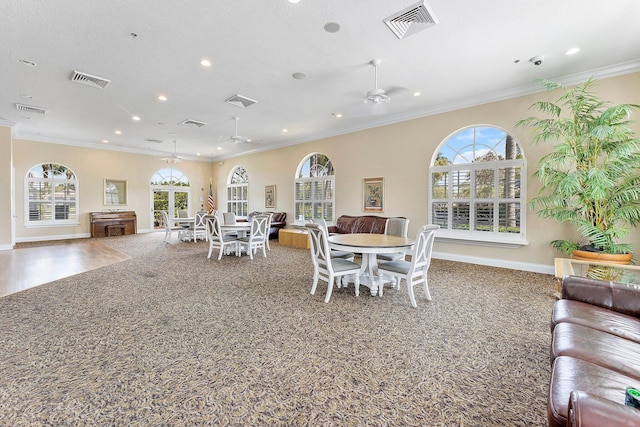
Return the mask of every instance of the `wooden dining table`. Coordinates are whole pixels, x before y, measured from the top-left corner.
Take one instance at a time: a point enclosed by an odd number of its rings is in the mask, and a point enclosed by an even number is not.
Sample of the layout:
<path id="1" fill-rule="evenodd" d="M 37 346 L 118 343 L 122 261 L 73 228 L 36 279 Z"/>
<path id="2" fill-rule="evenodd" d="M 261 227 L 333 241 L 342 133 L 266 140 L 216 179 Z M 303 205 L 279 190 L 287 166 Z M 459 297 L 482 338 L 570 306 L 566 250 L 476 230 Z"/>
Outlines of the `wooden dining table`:
<path id="1" fill-rule="evenodd" d="M 377 263 L 377 254 L 384 253 L 401 253 L 411 250 L 415 244 L 415 240 L 411 238 L 382 234 L 370 233 L 356 233 L 352 234 L 335 234 L 328 237 L 328 242 L 331 249 L 346 251 L 362 254 L 362 266 L 360 270 L 360 284 L 368 286 L 373 296 L 377 295 L 379 284 L 394 280 L 393 279 L 383 277 L 378 274 Z M 347 276 L 347 281 L 354 281 L 355 278 L 351 278 Z"/>

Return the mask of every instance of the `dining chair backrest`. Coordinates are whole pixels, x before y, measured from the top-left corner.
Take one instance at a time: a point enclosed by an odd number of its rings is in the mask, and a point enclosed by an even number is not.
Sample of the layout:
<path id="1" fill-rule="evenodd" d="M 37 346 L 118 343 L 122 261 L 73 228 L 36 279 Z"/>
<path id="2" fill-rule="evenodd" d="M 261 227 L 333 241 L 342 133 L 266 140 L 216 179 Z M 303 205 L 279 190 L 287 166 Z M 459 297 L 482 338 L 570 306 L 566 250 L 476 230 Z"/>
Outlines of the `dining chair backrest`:
<path id="1" fill-rule="evenodd" d="M 245 248 L 251 259 L 253 259 L 253 253 L 258 251 L 256 249 L 262 248 L 263 256 L 266 257 L 266 239 L 268 235 L 267 229 L 268 215 L 257 215 L 252 218 L 251 222 L 250 233 L 248 237 L 244 237 L 238 238 L 238 245 Z M 237 253 L 240 255 L 240 249 Z"/>
<path id="2" fill-rule="evenodd" d="M 326 220 L 323 218 L 312 218 L 312 220 L 311 220 L 313 224 L 316 224 L 321 226 L 324 227 L 325 231 L 329 230 L 328 229 L 328 226 Z"/>
<path id="3" fill-rule="evenodd" d="M 222 234 L 219 217 L 219 216 L 214 214 L 205 216 L 206 228 L 209 240 L 217 241 L 221 239 Z"/>
<path id="4" fill-rule="evenodd" d="M 421 227 L 417 234 L 415 246 L 411 262 L 413 271 L 420 269 L 428 270 L 430 265 L 433 245 L 434 244 L 436 231 L 440 228 L 438 225 L 429 224 Z"/>
<path id="5" fill-rule="evenodd" d="M 396 217 L 388 219 L 385 231 L 385 234 L 403 237 L 407 237 L 408 233 L 409 219 Z"/>
<path id="6" fill-rule="evenodd" d="M 164 226 L 165 232 L 165 242 L 168 242 L 170 238 L 172 230 L 172 225 L 169 219 L 168 213 L 165 211 L 161 211 L 162 221 L 162 225 Z"/>
<path id="7" fill-rule="evenodd" d="M 207 258 L 211 258 L 214 247 L 219 249 L 218 259 L 220 260 L 224 251 L 231 247 L 237 252 L 237 242 L 236 237 L 232 236 L 224 235 L 221 228 L 221 224 L 220 215 L 213 214 L 205 216 L 206 223 L 207 237 L 209 241 L 209 250 Z"/>
<path id="8" fill-rule="evenodd" d="M 223 214 L 224 225 L 236 224 L 236 216 L 234 212 L 225 212 Z"/>
<path id="9" fill-rule="evenodd" d="M 206 239 L 206 220 L 207 212 L 203 211 L 195 213 L 194 225 L 192 230 L 194 241 L 199 238 Z"/>
<path id="10" fill-rule="evenodd" d="M 331 269 L 330 256 L 330 250 L 325 230 L 327 230 L 320 225 L 314 222 L 306 225 L 309 234 L 310 246 L 314 267 L 328 271 Z"/>

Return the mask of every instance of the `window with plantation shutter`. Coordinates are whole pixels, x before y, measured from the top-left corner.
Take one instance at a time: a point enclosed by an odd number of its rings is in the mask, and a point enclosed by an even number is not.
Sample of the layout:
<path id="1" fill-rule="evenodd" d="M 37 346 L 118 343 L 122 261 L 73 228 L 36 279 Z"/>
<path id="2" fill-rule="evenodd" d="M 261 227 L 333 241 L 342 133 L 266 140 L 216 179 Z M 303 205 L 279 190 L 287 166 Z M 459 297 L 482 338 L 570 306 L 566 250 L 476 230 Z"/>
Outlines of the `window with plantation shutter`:
<path id="1" fill-rule="evenodd" d="M 249 181 L 248 174 L 243 166 L 238 166 L 231 172 L 228 184 L 227 185 L 227 212 L 233 212 L 237 216 L 243 217 L 248 215 L 248 185 Z"/>
<path id="2" fill-rule="evenodd" d="M 525 216 L 526 162 L 520 144 L 504 130 L 490 126 L 473 126 L 456 132 L 442 143 L 430 166 L 429 195 L 429 222 L 440 225 L 439 238 L 463 239 L 491 243 L 525 244 Z"/>
<path id="3" fill-rule="evenodd" d="M 39 226 L 78 225 L 78 181 L 74 172 L 65 166 L 55 163 L 44 163 L 35 166 L 29 170 L 25 179 L 25 225 L 30 226 Z"/>
<path id="4" fill-rule="evenodd" d="M 294 205 L 295 221 L 299 223 L 309 221 L 314 218 L 323 218 L 328 222 L 333 222 L 334 218 L 335 188 L 335 183 L 333 166 L 327 156 L 319 153 L 313 153 L 305 158 L 299 165 L 294 182 Z"/>

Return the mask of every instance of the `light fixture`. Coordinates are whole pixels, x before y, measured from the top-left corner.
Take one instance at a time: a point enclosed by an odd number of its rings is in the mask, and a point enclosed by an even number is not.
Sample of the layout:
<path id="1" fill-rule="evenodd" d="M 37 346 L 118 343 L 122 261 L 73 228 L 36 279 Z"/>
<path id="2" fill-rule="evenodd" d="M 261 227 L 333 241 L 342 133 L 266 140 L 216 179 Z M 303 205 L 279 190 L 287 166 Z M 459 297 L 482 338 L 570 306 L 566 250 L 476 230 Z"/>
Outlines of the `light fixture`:
<path id="1" fill-rule="evenodd" d="M 200 64 L 204 67 L 210 67 L 212 64 L 209 60 L 205 58 L 200 61 Z"/>
<path id="2" fill-rule="evenodd" d="M 107 144 L 108 143 L 110 142 L 106 139 L 103 139 L 102 142 L 103 143 Z"/>
<path id="3" fill-rule="evenodd" d="M 415 97 L 417 97 L 421 96 L 421 92 L 417 91 L 413 93 L 414 98 Z"/>
<path id="4" fill-rule="evenodd" d="M 293 78 L 299 80 L 305 79 L 307 76 L 307 74 L 303 72 L 294 72 L 292 75 Z"/>
<path id="5" fill-rule="evenodd" d="M 341 118 L 342 116 L 342 114 L 340 113 L 332 113 L 332 117 L 333 116 L 337 118 Z"/>
<path id="6" fill-rule="evenodd" d="M 300 0 L 287 0 L 290 2 L 288 3 L 296 4 L 300 2 Z"/>
<path id="7" fill-rule="evenodd" d="M 122 134 L 122 131 L 118 130 L 115 130 L 115 134 L 120 135 Z"/>
<path id="8" fill-rule="evenodd" d="M 574 47 L 575 48 L 571 48 L 564 53 L 567 55 L 572 55 L 578 53 L 580 50 L 580 48 Z"/>
<path id="9" fill-rule="evenodd" d="M 138 116 L 134 115 L 133 117 L 132 115 L 132 120 L 136 121 L 140 121 L 142 119 Z"/>
<path id="10" fill-rule="evenodd" d="M 326 32 L 333 33 L 337 33 L 339 30 L 340 32 L 340 25 L 337 23 L 333 22 L 329 22 L 324 25 L 324 29 Z"/>
<path id="11" fill-rule="evenodd" d="M 288 129 L 284 128 L 286 129 L 282 129 L 283 134 L 284 133 L 287 133 L 288 131 Z"/>
<path id="12" fill-rule="evenodd" d="M 160 101 L 167 101 L 167 97 L 164 95 L 160 95 L 156 98 Z"/>

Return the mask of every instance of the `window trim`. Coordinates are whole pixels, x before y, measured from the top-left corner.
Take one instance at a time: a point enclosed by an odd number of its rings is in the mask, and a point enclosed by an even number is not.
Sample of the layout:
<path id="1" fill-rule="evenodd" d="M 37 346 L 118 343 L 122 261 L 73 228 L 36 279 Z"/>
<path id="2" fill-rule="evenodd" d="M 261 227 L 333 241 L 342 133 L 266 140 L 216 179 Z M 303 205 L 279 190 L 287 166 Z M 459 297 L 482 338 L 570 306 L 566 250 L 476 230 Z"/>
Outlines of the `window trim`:
<path id="1" fill-rule="evenodd" d="M 322 209 L 323 217 L 327 223 L 333 223 L 335 220 L 335 194 L 336 190 L 335 183 L 335 171 L 332 160 L 325 154 L 318 152 L 313 152 L 304 157 L 298 165 L 294 179 L 294 186 L 293 190 L 294 204 L 293 210 L 294 214 L 294 225 L 303 226 L 305 222 L 309 221 L 314 218 L 299 218 L 299 215 L 296 216 L 298 204 L 311 204 L 313 214 L 313 203 L 319 203 L 323 205 L 330 204 L 332 208 L 330 218 L 326 218 L 324 206 Z M 327 182 L 331 183 L 330 184 L 332 191 L 330 200 L 311 198 L 307 200 L 297 198 L 297 190 L 298 184 L 304 185 L 309 183 L 313 189 L 315 183 L 319 183 L 323 184 Z M 310 176 L 302 177 L 302 172 L 305 165 L 314 156 L 324 156 L 327 160 L 326 166 L 330 166 L 331 175 L 312 176 L 312 169 L 308 170 Z"/>
<path id="2" fill-rule="evenodd" d="M 528 245 L 526 237 L 526 212 L 527 161 L 521 143 L 507 131 L 497 126 L 484 124 L 463 127 L 452 133 L 438 145 L 431 160 L 428 177 L 428 222 L 433 223 L 433 209 L 434 203 L 446 203 L 448 207 L 447 223 L 449 228 L 440 228 L 435 239 L 441 242 L 512 248 Z M 518 159 L 501 160 L 473 163 L 453 163 L 446 165 L 433 165 L 442 149 L 456 135 L 471 128 L 486 128 L 488 127 L 501 131 L 510 136 L 519 147 L 522 157 Z M 474 171 L 480 169 L 490 169 L 494 171 L 494 188 L 499 189 L 499 170 L 508 167 L 520 167 L 520 193 L 518 199 L 499 197 L 498 191 L 494 191 L 494 196 L 490 198 L 479 198 L 471 197 L 473 193 L 467 198 L 454 198 L 453 189 L 453 179 L 449 179 L 447 185 L 447 198 L 433 198 L 434 189 L 433 174 L 439 172 L 447 172 L 451 178 L 456 170 L 469 170 L 471 175 L 470 180 L 471 191 L 474 192 L 475 175 Z M 497 204 L 515 202 L 520 203 L 520 233 L 511 233 L 499 232 L 499 221 L 494 217 L 494 231 L 479 231 L 473 230 L 475 204 L 482 201 Z M 451 205 L 457 202 L 470 204 L 470 226 L 468 230 L 452 229 L 452 222 Z M 497 215 L 495 209 L 493 215 Z"/>
<path id="3" fill-rule="evenodd" d="M 225 190 L 225 193 L 227 212 L 235 212 L 236 217 L 243 218 L 249 214 L 249 176 L 245 167 L 241 165 L 236 165 L 229 173 Z M 246 194 L 246 198 L 233 200 L 229 199 L 231 188 L 241 189 L 244 188 L 244 194 Z M 234 182 L 236 175 L 236 171 L 241 168 L 244 171 L 243 176 L 244 182 Z M 238 213 L 237 208 L 238 204 L 243 204 L 246 211 L 244 215 Z M 235 205 L 236 209 L 232 209 Z"/>
<path id="4" fill-rule="evenodd" d="M 79 180 L 76 173 L 70 168 L 62 164 L 54 162 L 42 162 L 33 166 L 28 170 L 24 180 L 24 220 L 25 228 L 39 228 L 62 227 L 71 227 L 80 225 L 80 189 Z M 74 219 L 55 219 L 55 207 L 56 205 L 55 192 L 53 192 L 54 198 L 51 202 L 52 210 L 52 219 L 48 220 L 40 220 L 34 221 L 30 219 L 30 202 L 44 202 L 41 200 L 30 200 L 29 193 L 29 184 L 33 182 L 49 182 L 54 188 L 56 183 L 73 183 L 75 187 L 75 198 L 71 204 L 75 205 L 76 214 Z M 57 165 L 65 168 L 73 174 L 74 179 L 54 179 L 55 175 L 49 178 L 29 177 L 29 173 L 35 168 L 44 164 Z"/>

